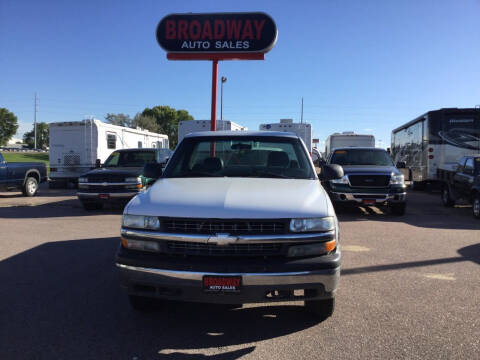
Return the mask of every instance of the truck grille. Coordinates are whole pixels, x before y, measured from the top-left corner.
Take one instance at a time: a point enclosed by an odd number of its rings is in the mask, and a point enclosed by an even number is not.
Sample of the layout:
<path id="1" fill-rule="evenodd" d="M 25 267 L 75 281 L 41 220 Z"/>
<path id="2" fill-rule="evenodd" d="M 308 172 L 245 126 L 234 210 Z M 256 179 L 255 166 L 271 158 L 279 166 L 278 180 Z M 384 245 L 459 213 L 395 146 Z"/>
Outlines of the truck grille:
<path id="1" fill-rule="evenodd" d="M 285 233 L 286 228 L 284 220 L 222 220 L 200 219 L 173 219 L 169 218 L 162 221 L 164 232 L 194 234 L 209 234 L 213 235 L 219 233 L 226 233 L 234 235 L 249 234 L 261 235 L 276 234 L 281 234 Z"/>
<path id="2" fill-rule="evenodd" d="M 109 183 L 113 183 L 124 182 L 125 180 L 125 178 L 122 174 L 121 176 L 117 175 L 113 175 L 109 176 L 88 176 L 88 181 L 91 183 L 105 183 L 103 182 Z"/>
<path id="3" fill-rule="evenodd" d="M 221 246 L 214 244 L 197 243 L 176 241 L 167 241 L 167 249 L 170 254 L 179 255 L 215 256 L 278 256 L 282 255 L 282 244 L 233 244 L 225 246 Z"/>
<path id="4" fill-rule="evenodd" d="M 352 187 L 388 187 L 389 183 L 390 183 L 391 175 L 348 175 L 349 180 Z"/>

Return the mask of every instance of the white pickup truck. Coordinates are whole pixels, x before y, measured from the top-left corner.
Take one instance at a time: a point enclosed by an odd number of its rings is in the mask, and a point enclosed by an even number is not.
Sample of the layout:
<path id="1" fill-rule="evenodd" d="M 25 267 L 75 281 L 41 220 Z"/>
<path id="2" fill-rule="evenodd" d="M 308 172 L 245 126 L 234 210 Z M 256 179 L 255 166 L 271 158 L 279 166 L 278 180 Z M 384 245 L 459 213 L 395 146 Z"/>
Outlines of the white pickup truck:
<path id="1" fill-rule="evenodd" d="M 295 134 L 280 132 L 196 132 L 187 135 L 178 146 L 163 173 L 157 164 L 145 165 L 145 176 L 158 178 L 154 185 L 131 200 L 125 208 L 121 230 L 121 242 L 116 259 L 121 281 L 128 293 L 131 305 L 139 311 L 150 307 L 154 298 L 184 301 L 236 304 L 303 300 L 307 309 L 323 319 L 331 315 L 334 309 L 334 299 L 340 275 L 341 258 L 338 223 L 333 206 L 318 177 L 304 143 Z M 337 179 L 343 177 L 343 169 L 338 165 L 324 165 L 321 180 Z"/>

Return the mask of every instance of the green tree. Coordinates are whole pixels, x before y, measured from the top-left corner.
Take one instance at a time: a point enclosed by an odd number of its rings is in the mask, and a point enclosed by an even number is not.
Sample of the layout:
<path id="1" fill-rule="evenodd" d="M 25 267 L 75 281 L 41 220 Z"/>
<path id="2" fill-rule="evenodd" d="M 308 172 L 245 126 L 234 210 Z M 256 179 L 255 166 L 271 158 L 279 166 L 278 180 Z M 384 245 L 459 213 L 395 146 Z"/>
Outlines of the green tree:
<path id="1" fill-rule="evenodd" d="M 107 113 L 106 117 L 105 115 L 105 120 L 109 123 L 115 125 L 127 127 L 132 127 L 132 120 L 129 115 L 123 114 L 124 113 L 115 114 L 111 113 Z"/>
<path id="2" fill-rule="evenodd" d="M 37 122 L 37 148 L 46 149 L 49 145 L 49 126 L 47 123 L 43 122 L 39 122 L 38 124 Z M 34 146 L 34 131 L 32 128 L 32 131 L 30 131 L 24 134 L 23 138 L 25 143 L 27 144 L 29 148 L 33 148 Z"/>
<path id="3" fill-rule="evenodd" d="M 160 133 L 168 135 L 170 145 L 173 149 L 177 145 L 178 141 L 178 122 L 186 120 L 193 120 L 194 118 L 185 110 L 176 110 L 168 106 L 156 106 L 152 108 L 147 108 L 142 112 L 142 116 L 153 117 L 159 127 L 159 131 Z"/>
<path id="4" fill-rule="evenodd" d="M 132 122 L 132 126 L 133 128 L 137 128 L 137 127 L 151 131 L 156 133 L 160 132 L 160 128 L 158 124 L 157 123 L 155 118 L 151 116 L 145 116 L 140 113 L 137 113 L 134 118 Z"/>
<path id="5" fill-rule="evenodd" d="M 16 116 L 6 108 L 0 108 L 0 146 L 6 145 L 12 136 L 17 132 L 18 126 L 18 120 Z"/>

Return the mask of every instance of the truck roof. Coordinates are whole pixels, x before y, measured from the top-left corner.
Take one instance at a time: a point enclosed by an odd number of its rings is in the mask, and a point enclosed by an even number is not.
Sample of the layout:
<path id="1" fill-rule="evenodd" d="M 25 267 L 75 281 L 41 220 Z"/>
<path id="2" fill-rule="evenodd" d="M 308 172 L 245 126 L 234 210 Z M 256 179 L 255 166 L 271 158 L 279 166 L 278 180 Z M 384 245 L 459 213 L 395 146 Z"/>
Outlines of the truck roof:
<path id="1" fill-rule="evenodd" d="M 199 132 L 195 132 L 187 134 L 184 138 L 201 137 L 218 137 L 222 136 L 243 137 L 261 136 L 264 137 L 274 137 L 295 138 L 299 138 L 296 134 L 289 132 L 265 131 L 203 131 Z"/>

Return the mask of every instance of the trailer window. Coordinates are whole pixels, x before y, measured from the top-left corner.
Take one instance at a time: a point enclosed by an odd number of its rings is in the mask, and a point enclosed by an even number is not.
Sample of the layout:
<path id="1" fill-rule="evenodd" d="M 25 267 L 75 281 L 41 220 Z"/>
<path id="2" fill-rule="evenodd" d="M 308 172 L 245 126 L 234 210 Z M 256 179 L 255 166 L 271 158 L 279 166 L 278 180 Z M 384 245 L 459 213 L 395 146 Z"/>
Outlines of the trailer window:
<path id="1" fill-rule="evenodd" d="M 140 141 L 138 141 L 138 148 L 142 148 L 142 142 Z"/>
<path id="2" fill-rule="evenodd" d="M 107 134 L 107 148 L 110 149 L 116 149 L 116 135 L 114 134 Z"/>

